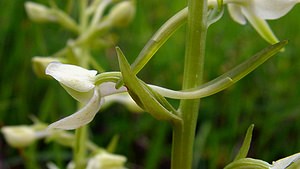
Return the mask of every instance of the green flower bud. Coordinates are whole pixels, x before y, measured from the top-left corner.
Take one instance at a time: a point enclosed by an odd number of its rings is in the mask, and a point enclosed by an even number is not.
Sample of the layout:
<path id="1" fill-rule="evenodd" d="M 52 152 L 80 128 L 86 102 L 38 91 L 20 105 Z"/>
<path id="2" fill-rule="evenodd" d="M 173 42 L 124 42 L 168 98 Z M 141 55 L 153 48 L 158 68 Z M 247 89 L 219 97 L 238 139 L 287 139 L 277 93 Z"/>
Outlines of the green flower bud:
<path id="1" fill-rule="evenodd" d="M 114 6 L 111 10 L 106 19 L 111 22 L 113 26 L 122 27 L 126 26 L 133 20 L 135 13 L 135 7 L 133 2 L 131 1 L 123 1 Z"/>
<path id="2" fill-rule="evenodd" d="M 31 127 L 23 125 L 24 126 L 10 126 L 4 127 L 0 130 L 3 134 L 5 139 L 9 145 L 15 148 L 19 148 L 28 146 L 33 143 L 36 139 L 36 135 L 34 130 Z"/>
<path id="3" fill-rule="evenodd" d="M 25 7 L 27 14 L 32 21 L 37 22 L 54 22 L 56 21 L 56 17 L 51 10 L 51 9 L 43 5 L 37 3 L 31 2 L 26 2 L 25 5 Z"/>

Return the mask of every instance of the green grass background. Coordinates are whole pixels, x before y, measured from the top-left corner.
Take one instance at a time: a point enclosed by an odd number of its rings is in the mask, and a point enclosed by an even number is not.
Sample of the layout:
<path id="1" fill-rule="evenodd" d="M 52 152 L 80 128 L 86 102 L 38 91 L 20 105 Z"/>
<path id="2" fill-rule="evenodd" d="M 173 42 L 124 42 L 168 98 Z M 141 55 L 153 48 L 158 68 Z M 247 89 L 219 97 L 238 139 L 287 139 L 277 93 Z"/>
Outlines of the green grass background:
<path id="1" fill-rule="evenodd" d="M 258 69 L 227 90 L 202 100 L 199 114 L 197 134 L 201 137 L 196 143 L 200 146 L 195 149 L 200 168 L 214 169 L 223 167 L 231 161 L 238 150 L 248 126 L 253 123 L 255 124 L 253 140 L 249 156 L 270 162 L 300 151 L 300 104 L 300 57 L 300 24 L 299 20 L 300 6 L 298 5 L 289 14 L 278 20 L 269 22 L 279 39 L 286 39 L 290 40 L 285 52 L 278 54 Z M 33 73 L 30 59 L 34 56 L 48 56 L 64 46 L 66 41 L 72 35 L 55 25 L 51 24 L 36 24 L 28 20 L 24 10 L 24 0 L 13 1 L 1 0 L 0 6 L 0 126 L 10 125 L 31 124 L 29 116 L 33 115 L 45 122 L 50 123 L 65 115 L 74 112 L 76 103 L 54 80 L 40 79 Z M 110 108 L 99 113 L 91 124 L 91 138 L 98 144 L 105 147 L 115 134 L 119 134 L 120 139 L 116 152 L 128 156 L 128 168 L 143 169 L 169 168 L 171 141 L 171 129 L 169 124 L 157 121 L 147 114 L 133 114 L 127 111 L 122 105 L 115 104 Z M 218 22 L 210 27 L 207 38 L 207 48 L 205 64 L 205 80 L 207 81 L 223 73 L 268 45 L 255 31 L 249 24 L 242 26 L 231 20 L 226 9 L 223 18 Z M 137 0 L 137 13 L 133 23 L 126 28 L 112 30 L 118 37 L 117 45 L 121 47 L 131 63 L 144 45 L 157 29 L 170 17 L 185 6 L 186 1 L 158 0 Z M 180 89 L 183 68 L 185 36 L 185 27 L 182 27 L 158 52 L 138 76 L 147 82 L 175 89 Z M 22 152 L 9 148 L 0 135 L 0 168 L 6 169 L 15 168 L 45 168 L 46 161 L 52 161 L 63 167 L 71 157 L 70 150 L 55 144 L 46 144 L 42 141 Z M 97 60 L 101 62 L 107 70 L 118 70 L 115 51 L 113 47 L 105 50 L 100 50 L 94 53 Z M 178 101 L 170 100 L 175 106 Z M 24 165 L 25 160 L 30 163 Z M 45 4 L 47 1 L 38 1 Z"/>

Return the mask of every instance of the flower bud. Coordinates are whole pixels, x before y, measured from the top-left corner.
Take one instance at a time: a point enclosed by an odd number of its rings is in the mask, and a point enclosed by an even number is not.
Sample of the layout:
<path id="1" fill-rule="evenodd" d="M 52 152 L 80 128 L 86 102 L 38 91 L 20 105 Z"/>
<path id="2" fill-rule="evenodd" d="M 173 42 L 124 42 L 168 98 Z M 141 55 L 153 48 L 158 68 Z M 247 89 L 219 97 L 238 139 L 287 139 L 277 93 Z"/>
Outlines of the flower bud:
<path id="1" fill-rule="evenodd" d="M 37 56 L 32 58 L 32 64 L 34 73 L 39 77 L 44 78 L 49 78 L 45 73 L 45 71 L 49 63 L 54 62 L 58 62 L 62 61 L 56 58 L 50 57 L 43 57 Z"/>
<path id="2" fill-rule="evenodd" d="M 96 155 L 88 161 L 87 168 L 85 169 L 97 169 L 101 168 L 110 169 L 125 169 L 124 164 L 126 161 L 126 157 L 119 155 L 111 154 L 104 152 L 106 153 L 100 153 Z"/>
<path id="3" fill-rule="evenodd" d="M 15 148 L 19 148 L 28 146 L 33 143 L 36 139 L 35 131 L 31 127 L 23 125 L 24 126 L 10 126 L 4 127 L 0 130 L 3 134 L 5 139 L 9 145 Z"/>
<path id="4" fill-rule="evenodd" d="M 133 2 L 131 1 L 123 1 L 114 6 L 111 10 L 107 17 L 107 20 L 111 22 L 113 26 L 121 27 L 126 26 L 133 20 L 135 13 L 135 7 Z"/>
<path id="5" fill-rule="evenodd" d="M 56 17 L 55 16 L 48 7 L 45 6 L 37 3 L 31 2 L 26 2 L 25 5 L 25 7 L 27 14 L 32 21 L 39 22 L 52 22 L 56 21 Z"/>
<path id="6" fill-rule="evenodd" d="M 38 77 L 44 78 L 48 78 L 50 77 L 45 74 L 45 71 L 48 65 L 52 62 L 64 62 L 63 59 L 59 59 L 51 57 L 46 57 L 37 56 L 33 57 L 31 61 L 32 61 L 32 68 L 34 72 Z"/>

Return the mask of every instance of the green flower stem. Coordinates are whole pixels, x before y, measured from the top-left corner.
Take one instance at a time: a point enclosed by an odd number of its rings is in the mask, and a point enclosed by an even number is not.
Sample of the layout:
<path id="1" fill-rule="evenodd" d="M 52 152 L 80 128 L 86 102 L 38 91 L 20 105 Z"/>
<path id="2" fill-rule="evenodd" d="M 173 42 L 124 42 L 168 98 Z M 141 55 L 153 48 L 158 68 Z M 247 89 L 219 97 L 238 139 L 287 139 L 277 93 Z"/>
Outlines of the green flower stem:
<path id="1" fill-rule="evenodd" d="M 113 1 L 109 0 L 105 0 L 105 1 L 100 2 L 97 7 L 95 11 L 94 15 L 92 19 L 91 24 L 92 27 L 97 25 L 97 23 L 99 23 L 103 16 L 104 11 L 108 5 L 111 5 L 109 4 Z M 95 3 L 94 5 L 96 5 Z"/>
<path id="2" fill-rule="evenodd" d="M 75 169 L 81 169 L 86 167 L 86 156 L 88 145 L 87 147 L 88 139 L 87 131 L 88 129 L 88 125 L 85 125 L 75 130 L 75 140 L 74 151 L 73 155 L 74 155 L 73 159 L 75 163 Z M 86 11 L 87 7 L 87 1 L 85 0 L 80 0 L 80 16 L 79 20 L 81 32 L 79 33 L 84 34 L 88 28 L 88 16 L 85 11 Z M 89 49 L 87 45 L 83 44 L 84 45 L 81 45 L 82 50 L 81 51 L 81 55 L 82 55 L 80 59 L 79 66 L 83 67 L 88 68 L 88 61 L 87 61 L 89 54 Z M 78 107 L 82 107 L 83 106 L 79 103 L 78 102 Z"/>
<path id="3" fill-rule="evenodd" d="M 186 48 L 185 59 L 185 63 L 183 79 L 183 89 L 194 88 L 198 86 L 202 83 L 203 75 L 204 58 L 205 50 L 205 45 L 207 30 L 207 7 L 206 0 L 188 0 L 188 7 L 189 10 L 188 15 L 188 20 Z M 182 119 L 184 123 L 177 123 L 173 124 L 173 137 L 172 152 L 172 156 L 171 169 L 192 169 L 193 148 L 198 112 L 200 99 L 193 100 L 181 100 L 180 105 L 179 112 Z"/>
<path id="4" fill-rule="evenodd" d="M 86 146 L 87 140 L 87 126 L 83 126 L 83 127 L 76 129 L 75 134 L 75 140 L 74 151 L 74 155 L 73 159 L 75 163 L 75 169 L 81 169 L 85 167 L 85 160 L 87 145 Z"/>
<path id="5" fill-rule="evenodd" d="M 87 7 L 87 2 L 89 1 L 84 0 L 80 0 L 80 26 L 81 32 L 84 32 L 86 29 L 88 22 L 88 18 L 86 17 L 88 17 L 85 11 L 86 11 Z"/>

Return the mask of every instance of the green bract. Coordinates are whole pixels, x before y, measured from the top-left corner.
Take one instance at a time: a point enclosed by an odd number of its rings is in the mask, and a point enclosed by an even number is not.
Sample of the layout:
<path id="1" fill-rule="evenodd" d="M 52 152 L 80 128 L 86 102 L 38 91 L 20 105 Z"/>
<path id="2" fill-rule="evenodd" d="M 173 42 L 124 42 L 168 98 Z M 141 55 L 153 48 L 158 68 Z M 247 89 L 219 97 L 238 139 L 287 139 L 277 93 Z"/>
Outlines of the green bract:
<path id="1" fill-rule="evenodd" d="M 121 50 L 118 48 L 116 48 L 117 54 L 118 54 L 119 64 L 120 69 L 123 77 L 124 83 L 127 88 L 129 93 L 134 100 L 135 100 L 137 104 L 143 108 L 148 112 L 154 117 L 157 119 L 162 120 L 176 121 L 180 121 L 179 117 L 175 116 L 176 111 L 168 103 L 164 98 L 149 87 L 144 83 L 138 79 L 134 73 L 132 71 L 129 64 Z"/>

